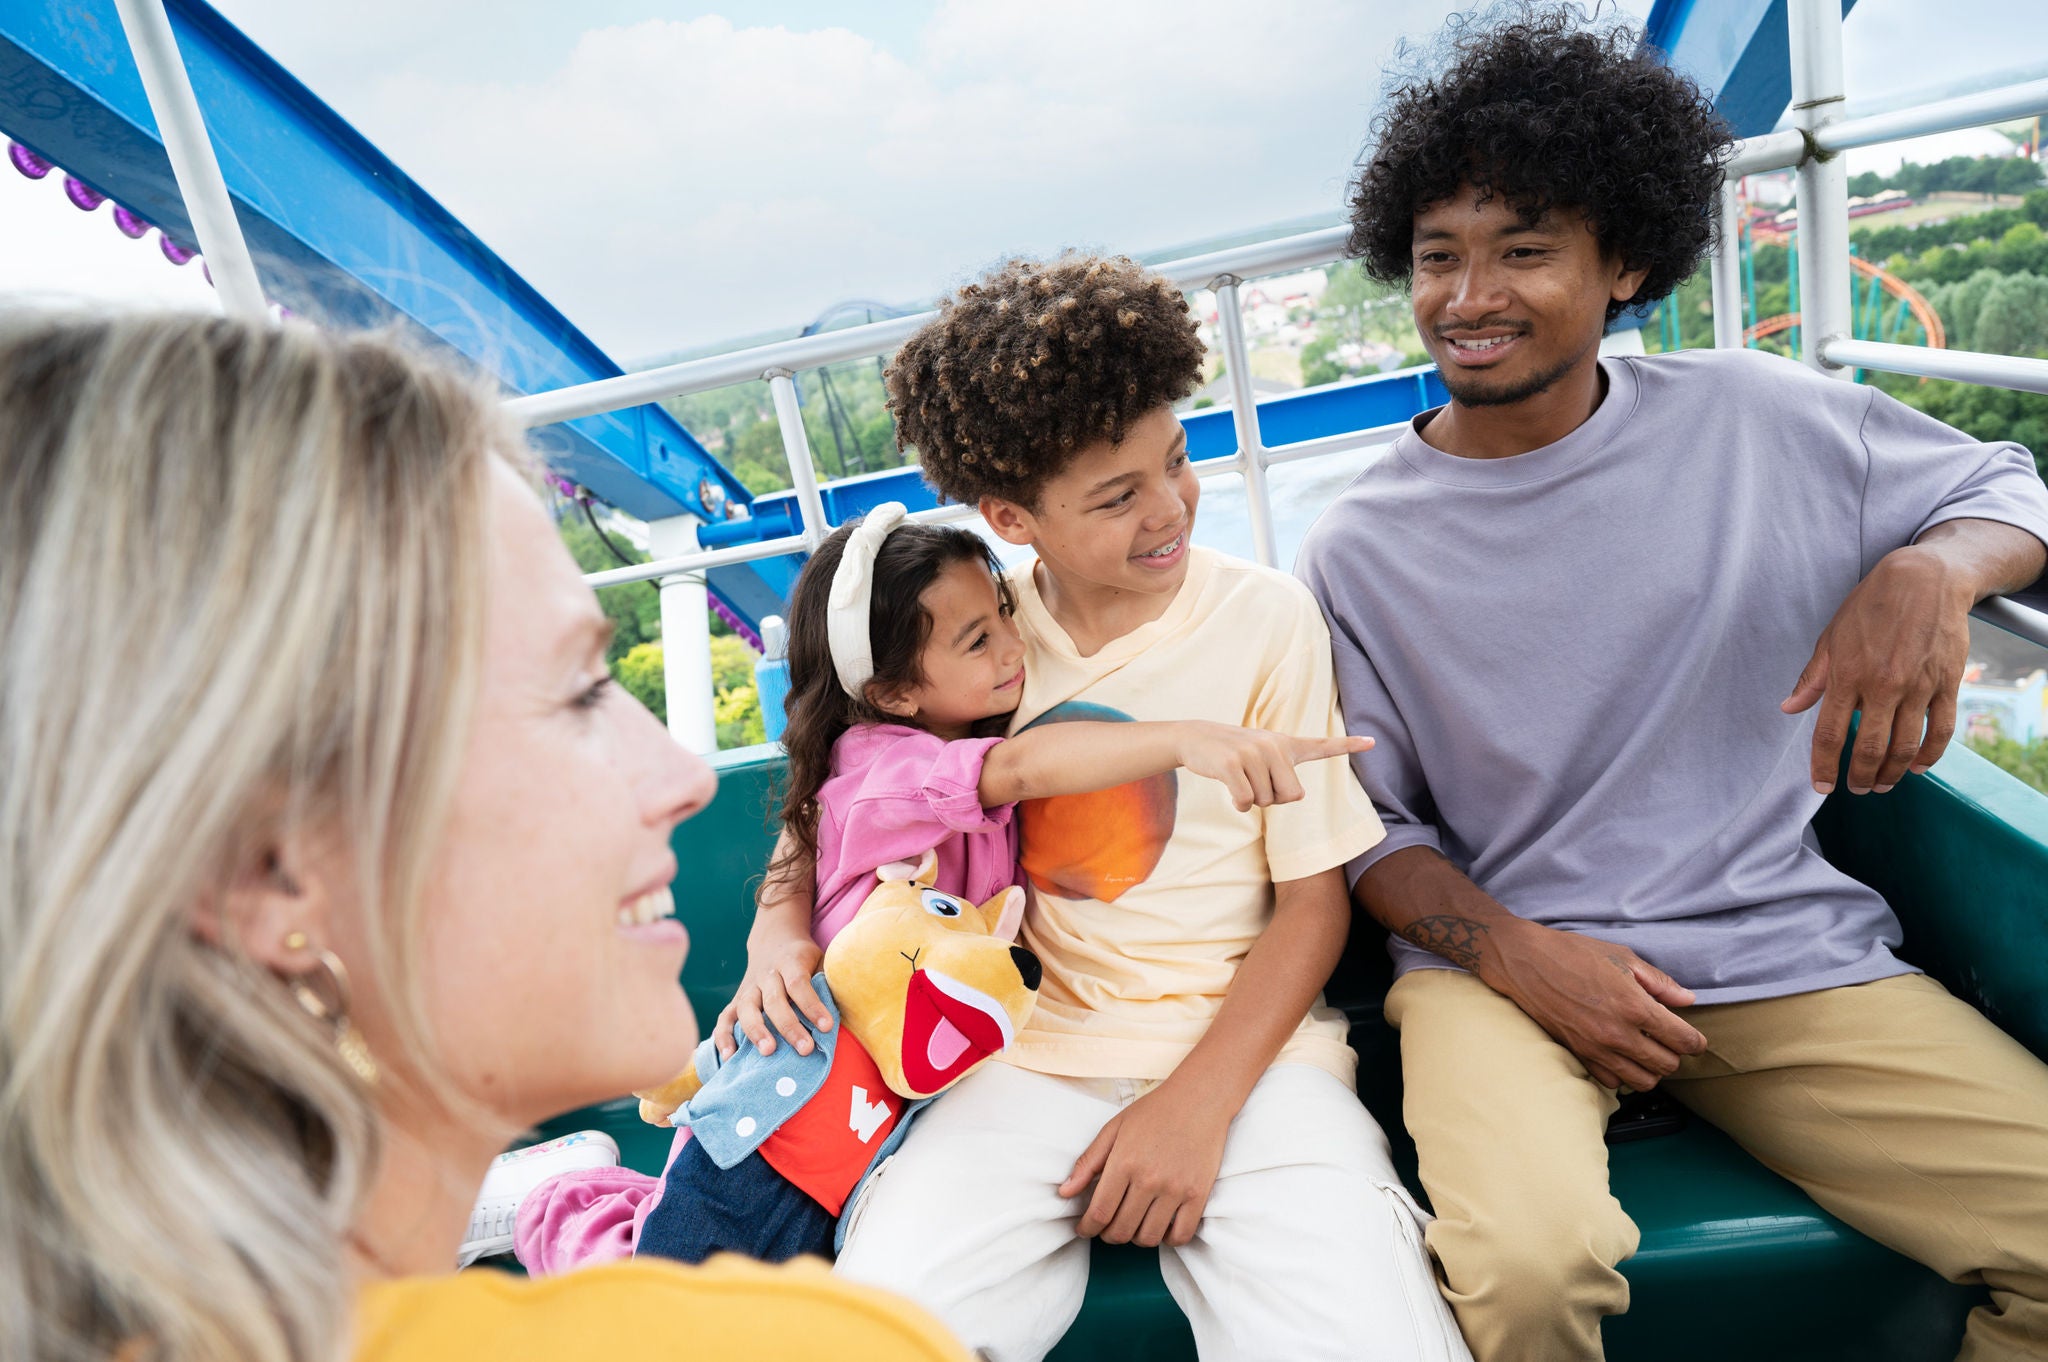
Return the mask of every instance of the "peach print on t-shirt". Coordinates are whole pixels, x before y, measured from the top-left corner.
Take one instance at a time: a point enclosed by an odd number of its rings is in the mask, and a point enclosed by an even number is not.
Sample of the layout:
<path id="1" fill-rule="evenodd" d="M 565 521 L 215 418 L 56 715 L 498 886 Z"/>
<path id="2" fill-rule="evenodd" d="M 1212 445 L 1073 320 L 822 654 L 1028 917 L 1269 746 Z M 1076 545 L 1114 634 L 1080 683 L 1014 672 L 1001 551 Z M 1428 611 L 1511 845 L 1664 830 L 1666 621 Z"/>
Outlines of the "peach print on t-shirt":
<path id="1" fill-rule="evenodd" d="M 1113 902 L 1133 886 L 1143 883 L 1157 866 L 1174 831 L 1178 777 L 1171 771 L 1101 791 L 1024 801 L 1017 807 L 1021 825 L 1021 866 L 1040 890 L 1070 898 Z M 1053 707 L 1027 725 L 1025 731 L 1044 724 L 1064 722 L 1133 722 L 1131 716 L 1107 706 L 1072 700 Z"/>

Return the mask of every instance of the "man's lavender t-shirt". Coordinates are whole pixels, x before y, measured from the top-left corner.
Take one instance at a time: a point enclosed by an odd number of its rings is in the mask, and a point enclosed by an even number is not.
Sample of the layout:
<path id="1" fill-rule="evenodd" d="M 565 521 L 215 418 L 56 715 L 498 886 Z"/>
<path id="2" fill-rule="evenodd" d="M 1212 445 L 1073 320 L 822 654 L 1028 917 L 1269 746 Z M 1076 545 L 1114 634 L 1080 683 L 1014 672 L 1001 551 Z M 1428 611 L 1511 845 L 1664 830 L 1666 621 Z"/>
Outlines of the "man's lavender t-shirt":
<path id="1" fill-rule="evenodd" d="M 1486 461 L 1446 455 L 1408 431 L 1340 496 L 1309 533 L 1298 567 L 1327 614 L 1348 730 L 1378 739 L 1356 765 L 1388 836 L 1349 866 L 1351 877 L 1403 847 L 1435 847 L 1518 916 L 1625 945 L 1712 1004 L 1790 994 L 1902 974 L 1899 923 L 1878 894 L 1829 866 L 1807 826 L 1819 804 L 1808 770 L 1814 715 L 1779 711 L 1837 606 L 1882 557 L 1940 521 L 1971 517 L 2015 524 L 2048 541 L 2048 493 L 2020 446 L 1981 444 L 1883 394 L 1751 350 L 1603 359 L 1607 395 L 1589 420 L 1557 443 L 1517 456 Z M 1395 938 L 1397 967 L 1452 967 L 1441 958 Z"/>

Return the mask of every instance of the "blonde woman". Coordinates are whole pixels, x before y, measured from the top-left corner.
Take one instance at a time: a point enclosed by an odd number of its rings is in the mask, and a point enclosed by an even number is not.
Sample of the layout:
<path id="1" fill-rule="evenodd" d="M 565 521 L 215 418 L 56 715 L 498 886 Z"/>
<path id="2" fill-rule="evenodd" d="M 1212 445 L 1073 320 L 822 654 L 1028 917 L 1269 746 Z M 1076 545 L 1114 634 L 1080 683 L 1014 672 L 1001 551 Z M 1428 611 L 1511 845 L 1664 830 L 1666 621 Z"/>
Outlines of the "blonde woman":
<path id="1" fill-rule="evenodd" d="M 488 1160 L 514 1134 L 551 1113 L 670 1077 L 692 1052 L 696 1029 L 677 980 L 687 938 L 668 914 L 669 831 L 712 797 L 712 775 L 606 678 L 604 621 L 526 483 L 524 447 L 476 382 L 411 360 L 387 341 L 196 318 L 0 318 L 0 1355 L 10 1359 L 413 1359 L 607 1356 L 783 1357 L 829 1342 L 838 1356 L 959 1357 L 956 1347 L 908 1307 L 805 1268 L 620 1266 L 533 1284 L 490 1273 L 447 1274 Z"/>

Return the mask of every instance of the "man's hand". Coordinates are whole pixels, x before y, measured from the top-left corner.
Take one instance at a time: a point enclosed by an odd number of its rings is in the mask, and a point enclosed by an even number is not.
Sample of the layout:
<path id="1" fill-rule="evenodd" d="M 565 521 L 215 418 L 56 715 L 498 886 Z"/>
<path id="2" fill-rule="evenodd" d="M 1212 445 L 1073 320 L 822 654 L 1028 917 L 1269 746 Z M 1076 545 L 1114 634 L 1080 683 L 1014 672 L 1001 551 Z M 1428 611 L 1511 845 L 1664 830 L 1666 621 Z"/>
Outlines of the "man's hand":
<path id="1" fill-rule="evenodd" d="M 1110 1119 L 1078 1160 L 1058 1194 L 1071 1199 L 1095 1188 L 1076 1230 L 1084 1238 L 1100 1236 L 1105 1242 L 1184 1246 L 1193 1239 L 1219 1170 L 1232 1113 L 1191 1083 L 1183 1090 L 1169 1079 Z"/>
<path id="2" fill-rule="evenodd" d="M 1850 793 L 1887 792 L 1909 771 L 1924 772 L 1942 755 L 1955 730 L 1958 690 L 1969 652 L 1968 613 L 1977 600 L 1976 582 L 1939 553 L 1919 543 L 1888 553 L 1844 601 L 1821 636 L 1794 689 L 1780 707 L 1791 715 L 1820 704 L 1811 753 L 1811 777 L 1817 793 L 1832 791 L 1852 713 L 1860 709 L 1862 717 L 1847 774 Z"/>
<path id="3" fill-rule="evenodd" d="M 1305 793 L 1293 767 L 1302 763 L 1348 756 L 1370 750 L 1374 740 L 1364 737 L 1300 737 L 1218 723 L 1191 721 L 1178 726 L 1184 733 L 1177 745 L 1179 764 L 1190 772 L 1224 783 L 1238 811 L 1300 801 Z"/>
<path id="4" fill-rule="evenodd" d="M 722 1010 L 711 1033 L 720 1058 L 730 1060 L 736 1051 L 735 1026 L 765 1055 L 772 1053 L 777 1043 L 769 1024 L 801 1054 L 808 1054 L 815 1043 L 796 1013 L 800 1010 L 818 1030 L 831 1030 L 833 1019 L 811 984 L 822 959 L 822 950 L 808 936 L 781 944 L 764 958 L 756 959 L 750 950 L 748 968 L 732 1002 Z"/>
<path id="5" fill-rule="evenodd" d="M 1515 938 L 1505 949 L 1487 952 L 1481 978 L 1513 1001 L 1557 1041 L 1573 1052 L 1602 1086 L 1647 1091 L 1678 1069 L 1681 1059 L 1706 1049 L 1705 1037 L 1669 1009 L 1693 1005 L 1694 995 L 1626 948 L 1517 919 L 1509 930 Z"/>

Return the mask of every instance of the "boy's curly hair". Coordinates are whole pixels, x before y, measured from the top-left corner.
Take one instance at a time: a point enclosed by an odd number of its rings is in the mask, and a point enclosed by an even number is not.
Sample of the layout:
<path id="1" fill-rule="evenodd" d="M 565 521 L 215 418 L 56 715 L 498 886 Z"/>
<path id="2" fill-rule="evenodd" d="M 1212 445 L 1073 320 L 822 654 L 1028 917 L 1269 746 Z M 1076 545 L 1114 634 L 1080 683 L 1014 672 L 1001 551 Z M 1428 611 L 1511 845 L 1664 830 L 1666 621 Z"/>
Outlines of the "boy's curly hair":
<path id="1" fill-rule="evenodd" d="M 989 495 L 1033 508 L 1044 481 L 1060 473 L 1083 447 L 1105 440 L 1120 444 L 1133 421 L 1194 391 L 1205 353 L 1185 298 L 1171 282 L 1125 258 L 1066 253 L 1048 262 L 1013 259 L 942 303 L 938 315 L 903 344 L 884 376 L 899 448 L 915 447 L 924 475 L 946 498 L 970 505 Z"/>
<path id="2" fill-rule="evenodd" d="M 1351 187 L 1349 251 L 1382 283 L 1406 286 L 1411 280 L 1413 223 L 1417 213 L 1470 185 L 1535 218 L 1554 206 L 1585 211 L 1604 253 L 1648 274 L 1633 300 L 1608 304 L 1609 321 L 1627 307 L 1663 298 L 1690 276 L 1714 241 L 1716 194 L 1733 135 L 1698 84 L 1662 64 L 1624 24 L 1594 22 L 1578 5 L 1518 5 L 1454 19 L 1426 52 L 1404 46 L 1389 77 L 1368 150 Z"/>

